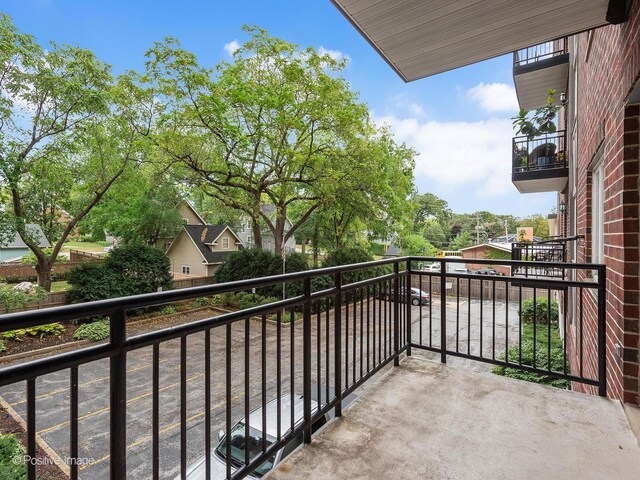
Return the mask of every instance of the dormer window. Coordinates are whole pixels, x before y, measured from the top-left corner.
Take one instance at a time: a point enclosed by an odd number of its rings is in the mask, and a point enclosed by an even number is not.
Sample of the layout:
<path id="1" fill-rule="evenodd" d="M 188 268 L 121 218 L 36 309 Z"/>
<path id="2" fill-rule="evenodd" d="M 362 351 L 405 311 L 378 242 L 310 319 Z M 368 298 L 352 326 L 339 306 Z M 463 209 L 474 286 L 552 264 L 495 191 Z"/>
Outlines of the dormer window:
<path id="1" fill-rule="evenodd" d="M 229 239 L 228 237 L 224 237 L 222 240 L 222 248 L 224 249 L 228 249 L 229 247 Z"/>

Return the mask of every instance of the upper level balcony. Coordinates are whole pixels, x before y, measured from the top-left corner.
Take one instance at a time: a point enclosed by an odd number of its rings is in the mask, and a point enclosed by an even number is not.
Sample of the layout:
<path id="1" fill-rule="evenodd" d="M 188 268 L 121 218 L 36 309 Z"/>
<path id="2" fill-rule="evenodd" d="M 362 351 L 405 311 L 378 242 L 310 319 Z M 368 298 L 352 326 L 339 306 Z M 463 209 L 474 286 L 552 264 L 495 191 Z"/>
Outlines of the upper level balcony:
<path id="1" fill-rule="evenodd" d="M 568 164 L 565 152 L 566 134 L 564 130 L 551 134 L 547 134 L 531 138 L 527 136 L 513 137 L 512 154 L 512 181 L 520 193 L 553 192 L 562 191 L 568 182 Z"/>
<path id="2" fill-rule="evenodd" d="M 520 261 L 541 262 L 544 266 L 529 267 L 524 264 L 519 264 L 512 269 L 512 275 L 516 276 L 546 278 L 564 278 L 565 269 L 557 265 L 566 261 L 566 243 L 557 241 L 547 241 L 538 243 L 524 242 L 512 243 L 511 256 L 512 260 Z"/>
<path id="3" fill-rule="evenodd" d="M 536 45 L 514 52 L 513 74 L 516 92 L 520 108 L 527 110 L 533 110 L 546 104 L 548 90 L 553 89 L 558 93 L 567 92 L 569 73 L 569 54 L 567 48 L 567 37 Z M 555 98 L 559 100 L 559 95 Z"/>
<path id="4" fill-rule="evenodd" d="M 269 473 L 274 478 L 449 478 L 453 479 L 518 478 L 596 478 L 635 479 L 640 468 L 640 450 L 619 403 L 606 399 L 607 377 L 604 265 L 560 264 L 573 272 L 572 280 L 482 276 L 455 272 L 447 264 L 466 263 L 468 259 L 405 257 L 378 261 L 3 315 L 0 319 L 0 332 L 58 322 L 76 322 L 89 317 L 109 317 L 110 339 L 35 358 L 18 360 L 0 368 L 0 404 L 25 430 L 27 480 L 43 478 L 42 464 L 51 460 L 72 480 L 256 478 Z M 274 286 L 287 292 L 284 299 L 234 312 L 213 307 L 222 294 L 251 292 Z M 198 299 L 208 307 L 178 312 L 169 326 L 151 322 L 145 331 L 127 324 L 137 312 Z M 555 389 L 489 373 L 495 367 L 559 382 L 565 389 Z M 519 267 L 523 262 L 474 258 L 473 263 Z M 567 340 L 571 328 L 588 331 L 590 336 Z M 437 272 L 416 269 L 423 262 L 441 264 Z M 572 294 L 582 307 L 571 314 L 567 307 Z M 558 308 L 535 308 L 542 298 Z M 595 395 L 567 391 L 575 385 Z M 584 273 L 598 270 L 598 281 Z M 528 299 L 534 309 L 524 310 Z"/>

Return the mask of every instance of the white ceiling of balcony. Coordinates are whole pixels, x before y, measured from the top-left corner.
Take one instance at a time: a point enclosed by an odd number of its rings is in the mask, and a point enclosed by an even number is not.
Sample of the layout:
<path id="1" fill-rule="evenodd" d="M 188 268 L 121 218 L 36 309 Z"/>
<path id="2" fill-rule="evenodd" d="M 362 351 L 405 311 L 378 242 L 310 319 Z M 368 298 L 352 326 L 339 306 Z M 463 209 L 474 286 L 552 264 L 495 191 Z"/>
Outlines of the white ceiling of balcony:
<path id="1" fill-rule="evenodd" d="M 405 81 L 411 81 L 484 60 L 543 42 L 607 24 L 606 18 L 609 0 L 365 0 L 331 0 Z"/>

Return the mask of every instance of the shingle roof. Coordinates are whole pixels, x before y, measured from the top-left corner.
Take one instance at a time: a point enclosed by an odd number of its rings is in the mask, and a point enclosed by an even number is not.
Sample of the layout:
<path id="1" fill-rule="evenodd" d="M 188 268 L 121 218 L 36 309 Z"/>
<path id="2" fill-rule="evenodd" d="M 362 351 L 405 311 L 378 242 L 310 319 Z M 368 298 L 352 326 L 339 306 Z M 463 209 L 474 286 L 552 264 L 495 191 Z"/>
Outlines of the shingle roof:
<path id="1" fill-rule="evenodd" d="M 207 263 L 221 263 L 234 251 L 222 252 L 212 252 L 207 245 L 213 243 L 228 226 L 226 225 L 184 225 L 184 229 L 191 238 L 200 251 Z"/>
<path id="2" fill-rule="evenodd" d="M 40 225 L 36 224 L 26 224 L 26 229 L 29 234 L 37 241 L 39 246 L 43 248 L 50 248 L 51 246 L 50 242 L 46 237 Z M 27 248 L 27 246 L 18 233 L 16 233 L 14 239 L 10 242 L 5 245 L 0 245 L 0 248 Z"/>

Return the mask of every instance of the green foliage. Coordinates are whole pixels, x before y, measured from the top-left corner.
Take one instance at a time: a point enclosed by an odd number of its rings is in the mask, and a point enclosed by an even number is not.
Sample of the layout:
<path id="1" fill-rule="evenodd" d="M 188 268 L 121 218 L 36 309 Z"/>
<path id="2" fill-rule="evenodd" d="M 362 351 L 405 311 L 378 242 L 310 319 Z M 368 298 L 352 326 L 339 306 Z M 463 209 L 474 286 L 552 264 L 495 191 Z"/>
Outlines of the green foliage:
<path id="1" fill-rule="evenodd" d="M 493 373 L 509 377 L 552 386 L 565 389 L 569 388 L 569 381 L 546 375 L 522 371 L 515 368 L 498 366 L 493 369 Z M 535 347 L 536 355 L 535 368 L 547 369 L 549 365 L 548 348 L 548 326 L 541 325 L 536 327 L 536 343 Z M 564 367 L 564 357 L 562 340 L 559 335 L 558 328 L 554 324 L 551 328 L 551 370 L 561 372 Z M 523 365 L 533 366 L 533 359 L 534 343 L 533 338 L 534 324 L 524 324 L 522 326 L 522 355 L 521 360 Z M 508 361 L 514 363 L 519 362 L 520 348 L 516 345 L 508 349 Z M 501 355 L 499 360 L 504 360 L 505 356 Z"/>
<path id="2" fill-rule="evenodd" d="M 74 338 L 78 340 L 99 341 L 108 338 L 110 335 L 110 331 L 109 320 L 105 318 L 94 321 L 90 323 L 84 323 L 77 328 L 74 334 Z"/>
<path id="3" fill-rule="evenodd" d="M 163 315 L 168 315 L 177 313 L 176 307 L 168 305 L 160 308 L 159 312 Z"/>
<path id="4" fill-rule="evenodd" d="M 369 253 L 374 257 L 380 257 L 384 256 L 385 250 L 385 245 L 381 243 L 373 242 L 371 242 L 368 249 Z"/>
<path id="5" fill-rule="evenodd" d="M 199 185 L 203 192 L 227 206 L 249 214 L 252 225 L 265 227 L 276 240 L 276 250 L 283 236 L 285 220 L 290 217 L 294 223 L 286 235 L 291 236 L 316 212 L 317 222 L 327 233 L 324 237 L 332 247 L 349 239 L 355 224 L 365 218 L 373 231 L 402 219 L 401 213 L 406 210 L 406 200 L 412 189 L 414 151 L 395 142 L 389 130 L 375 127 L 367 109 L 342 75 L 347 60 L 337 60 L 310 47 L 303 50 L 258 28 L 244 27 L 250 38 L 234 53 L 232 62 L 223 62 L 214 69 L 200 64 L 194 54 L 182 48 L 178 41 L 171 38 L 156 44 L 147 54 L 145 75 L 127 75 L 128 86 L 135 94 L 139 112 L 152 112 L 160 128 L 150 134 L 156 144 L 174 160 L 173 173 Z M 272 217 L 260 210 L 266 197 L 276 209 Z M 140 120 L 140 131 L 146 128 L 146 117 Z"/>
<path id="6" fill-rule="evenodd" d="M 17 462 L 13 459 L 17 458 L 24 459 L 25 451 L 24 447 L 20 442 L 15 434 L 0 434 L 0 480 L 21 480 L 26 479 L 26 466 L 24 461 Z"/>
<path id="7" fill-rule="evenodd" d="M 25 336 L 42 338 L 46 336 L 57 336 L 64 332 L 65 328 L 59 323 L 53 323 L 16 330 L 8 331 L 0 333 L 0 337 L 4 340 L 9 341 L 22 341 Z"/>
<path id="8" fill-rule="evenodd" d="M 513 124 L 517 129 L 517 135 L 526 135 L 530 140 L 542 134 L 551 134 L 556 132 L 556 126 L 554 122 L 560 107 L 554 104 L 554 98 L 555 90 L 549 89 L 547 92 L 547 101 L 545 105 L 532 112 L 522 109 L 516 117 L 512 117 Z"/>
<path id="9" fill-rule="evenodd" d="M 282 261 L 279 256 L 257 248 L 239 250 L 230 255 L 216 272 L 216 281 L 221 283 L 281 274 L 282 270 Z M 308 270 L 307 256 L 297 253 L 288 253 L 285 258 L 286 273 Z M 257 288 L 257 293 L 263 296 L 282 297 L 282 285 Z M 300 282 L 289 282 L 286 286 L 286 293 L 288 297 L 300 295 L 302 291 L 302 286 Z"/>
<path id="10" fill-rule="evenodd" d="M 441 199 L 431 192 L 419 195 L 415 195 L 410 199 L 414 209 L 413 228 L 413 233 L 423 233 L 426 226 L 433 221 L 443 229 L 447 228 L 452 216 L 452 212 L 445 200 Z"/>
<path id="11" fill-rule="evenodd" d="M 490 248 L 485 258 L 489 259 L 504 260 L 511 260 L 511 253 L 493 248 Z"/>
<path id="12" fill-rule="evenodd" d="M 7 348 L 4 340 L 0 340 L 0 353 L 5 352 Z"/>
<path id="13" fill-rule="evenodd" d="M 533 234 L 535 237 L 546 238 L 549 236 L 549 226 L 548 219 L 542 215 L 536 214 L 524 218 L 520 220 L 519 225 L 521 227 L 533 227 Z"/>
<path id="14" fill-rule="evenodd" d="M 434 256 L 437 252 L 436 248 L 426 239 L 422 235 L 416 234 L 409 234 L 401 237 L 401 242 L 400 242 L 403 254 L 407 255 L 426 256 Z"/>
<path id="15" fill-rule="evenodd" d="M 168 258 L 160 251 L 148 246 L 138 244 L 114 248 L 102 264 L 83 264 L 72 270 L 67 277 L 67 281 L 70 287 L 67 293 L 69 303 L 76 303 L 155 292 L 160 288 L 167 290 L 172 288 L 172 278 L 169 270 L 170 266 Z"/>
<path id="16" fill-rule="evenodd" d="M 37 258 L 33 252 L 29 252 L 29 253 L 23 256 L 20 263 L 26 265 L 31 265 L 35 266 L 37 263 Z M 64 256 L 57 256 L 55 261 L 58 263 L 68 263 L 69 261 L 68 257 Z M 54 248 L 43 248 L 42 251 L 47 256 L 51 256 Z"/>
<path id="17" fill-rule="evenodd" d="M 273 303 L 281 300 L 281 298 L 275 297 L 267 297 L 257 294 L 246 292 L 239 292 L 235 293 L 228 293 L 214 296 L 213 302 L 218 305 L 233 309 L 244 309 Z"/>
<path id="18" fill-rule="evenodd" d="M 550 306 L 546 297 L 537 297 L 535 300 L 535 310 L 534 307 L 534 299 L 527 299 L 522 302 L 521 321 L 524 323 L 533 323 L 535 317 L 535 323 L 545 325 L 551 320 L 552 323 L 557 323 L 559 318 L 559 311 L 558 302 L 552 298 Z"/>
<path id="19" fill-rule="evenodd" d="M 464 231 L 456 236 L 450 244 L 450 250 L 460 250 L 469 247 L 473 245 L 473 241 L 471 235 L 468 231 Z"/>
<path id="20" fill-rule="evenodd" d="M 40 300 L 46 297 L 46 291 L 39 287 L 34 287 L 30 294 L 17 290 L 9 286 L 0 287 L 0 306 L 4 309 L 5 313 L 12 311 L 17 311 L 25 309 L 31 302 Z"/>

